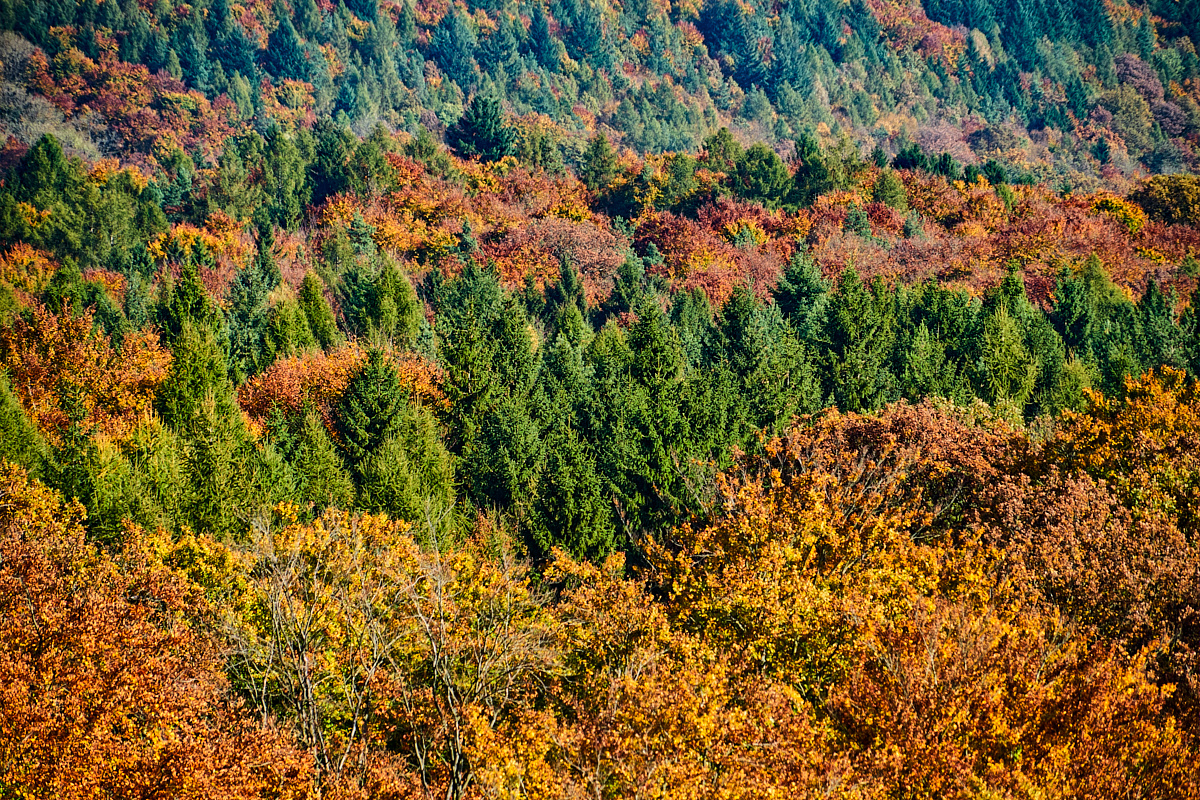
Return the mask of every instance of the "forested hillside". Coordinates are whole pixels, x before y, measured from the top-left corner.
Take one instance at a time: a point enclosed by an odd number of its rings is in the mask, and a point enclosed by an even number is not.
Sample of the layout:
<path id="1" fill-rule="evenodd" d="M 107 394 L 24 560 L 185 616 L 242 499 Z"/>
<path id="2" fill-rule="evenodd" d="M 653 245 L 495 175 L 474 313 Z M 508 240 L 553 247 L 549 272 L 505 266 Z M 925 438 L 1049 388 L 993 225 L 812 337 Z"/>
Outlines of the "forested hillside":
<path id="1" fill-rule="evenodd" d="M 478 92 L 499 99 L 513 116 L 522 156 L 551 171 L 577 162 L 591 133 L 598 131 L 640 153 L 695 151 L 711 131 L 725 124 L 747 141 L 765 141 L 783 151 L 807 129 L 894 154 L 910 143 L 968 164 L 997 157 L 1006 165 L 1078 191 L 1122 181 L 1138 171 L 1173 172 L 1194 166 L 1200 123 L 1200 6 L 1191 0 L 1157 0 L 1144 6 L 1100 0 L 940 0 L 907 4 L 886 0 L 759 2 L 606 3 L 589 0 L 478 3 L 300 0 L 200 0 L 191 4 L 129 0 L 5 0 L 0 6 L 0 29 L 15 31 L 0 47 L 5 72 L 0 115 L 9 134 L 30 145 L 41 131 L 54 131 L 82 156 L 121 156 L 175 173 L 179 151 L 216 162 L 224 136 L 271 118 L 294 121 L 331 117 L 365 136 L 378 123 L 414 132 L 419 124 L 438 134 L 457 120 Z"/>
<path id="2" fill-rule="evenodd" d="M 1200 176 L 1191 173 L 1200 129 L 1197 3 L 1018 2 L 589 4 L 450 3 L 0 0 L 0 504 L 0 798 L 1081 798 L 1200 797 Z"/>

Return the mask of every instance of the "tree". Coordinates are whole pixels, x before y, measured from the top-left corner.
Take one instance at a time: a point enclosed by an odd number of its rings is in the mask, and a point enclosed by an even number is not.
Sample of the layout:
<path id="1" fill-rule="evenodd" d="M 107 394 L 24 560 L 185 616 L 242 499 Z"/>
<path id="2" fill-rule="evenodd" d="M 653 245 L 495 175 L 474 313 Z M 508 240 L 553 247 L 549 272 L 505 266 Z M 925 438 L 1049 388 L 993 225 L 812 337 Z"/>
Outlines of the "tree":
<path id="1" fill-rule="evenodd" d="M 478 93 L 473 99 L 461 118 L 447 132 L 447 143 L 464 158 L 478 157 L 485 161 L 497 161 L 514 153 L 515 132 L 507 123 L 498 100 Z"/>
<path id="2" fill-rule="evenodd" d="M 765 145 L 758 143 L 746 150 L 736 167 L 735 193 L 739 196 L 751 201 L 760 203 L 768 208 L 776 208 L 785 200 L 791 181 L 791 177 L 786 166 L 776 153 Z"/>
<path id="3" fill-rule="evenodd" d="M 800 206 L 807 207 L 821 194 L 834 188 L 834 181 L 819 144 L 812 134 L 806 132 L 797 140 L 794 161 L 792 200 Z"/>
<path id="4" fill-rule="evenodd" d="M 907 208 L 907 195 L 905 186 L 896 173 L 890 169 L 882 169 L 873 187 L 872 194 L 873 200 L 904 212 Z"/>
<path id="5" fill-rule="evenodd" d="M 334 443 L 321 419 L 311 404 L 305 405 L 292 460 L 301 485 L 300 496 L 318 511 L 330 506 L 348 509 L 354 500 L 354 486 Z"/>
<path id="6" fill-rule="evenodd" d="M 617 155 L 605 135 L 598 133 L 589 140 L 587 148 L 584 152 L 579 171 L 579 177 L 590 191 L 598 191 L 608 186 L 617 174 Z"/>
<path id="7" fill-rule="evenodd" d="M 477 68 L 473 56 L 478 43 L 470 21 L 454 6 L 444 16 L 430 38 L 430 51 L 434 61 L 445 75 L 456 83 L 465 91 L 475 85 Z"/>
<path id="8" fill-rule="evenodd" d="M 890 307 L 891 293 L 885 288 L 876 285 L 874 293 L 864 286 L 856 271 L 850 266 L 843 271 L 835 293 L 830 297 L 819 343 L 828 348 L 823 354 L 825 390 L 840 410 L 859 411 L 876 409 L 895 397 L 895 380 L 887 364 L 894 342 L 894 321 Z"/>
<path id="9" fill-rule="evenodd" d="M 165 792 L 172 796 L 251 797 L 288 785 L 299 787 L 308 781 L 312 761 L 271 728 L 258 725 L 226 694 L 220 646 L 212 631 L 191 623 L 201 613 L 193 584 L 164 566 L 153 554 L 156 546 L 171 550 L 171 542 L 153 542 L 138 530 L 123 545 L 119 561 L 85 541 L 80 508 L 26 478 L 20 470 L 7 464 L 0 474 L 0 611 L 8 634 L 0 639 L 0 678 L 7 690 L 0 702 L 0 759 L 5 764 L 4 783 L 8 791 L 23 794 L 50 793 L 65 800 L 142 791 Z"/>
<path id="10" fill-rule="evenodd" d="M 323 284 L 314 271 L 310 270 L 305 273 L 299 294 L 299 305 L 306 318 L 308 326 L 319 345 L 327 352 L 335 348 L 341 342 L 341 335 L 337 328 L 332 309 L 324 294 Z"/>
<path id="11" fill-rule="evenodd" d="M 541 2 L 535 2 L 531 17 L 528 41 L 535 59 L 540 66 L 551 71 L 557 71 L 560 61 L 557 39 L 551 34 L 548 15 L 545 8 Z"/>
<path id="12" fill-rule="evenodd" d="M 351 468 L 361 475 L 361 464 L 374 453 L 395 433 L 405 401 L 402 395 L 396 370 L 381 350 L 373 349 L 368 355 L 366 363 L 350 383 L 338 404 L 335 415 L 335 423 L 340 445 Z"/>
<path id="13" fill-rule="evenodd" d="M 312 66 L 305 48 L 291 21 L 291 15 L 282 4 L 277 4 L 274 17 L 279 22 L 268 38 L 267 46 L 262 52 L 261 56 L 263 68 L 278 79 L 287 79 L 301 81 L 309 81 L 312 74 Z"/>

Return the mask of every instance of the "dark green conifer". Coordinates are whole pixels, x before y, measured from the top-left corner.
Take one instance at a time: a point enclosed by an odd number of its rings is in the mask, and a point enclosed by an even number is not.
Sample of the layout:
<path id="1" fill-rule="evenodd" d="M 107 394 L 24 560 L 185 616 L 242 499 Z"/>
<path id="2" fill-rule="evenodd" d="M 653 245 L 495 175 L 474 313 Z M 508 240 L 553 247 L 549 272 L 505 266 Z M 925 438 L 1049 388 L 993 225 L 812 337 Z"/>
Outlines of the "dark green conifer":
<path id="1" fill-rule="evenodd" d="M 485 161 L 497 161 L 514 153 L 515 132 L 507 122 L 498 100 L 478 93 L 457 123 L 447 131 L 447 143 L 464 158 L 478 157 Z"/>

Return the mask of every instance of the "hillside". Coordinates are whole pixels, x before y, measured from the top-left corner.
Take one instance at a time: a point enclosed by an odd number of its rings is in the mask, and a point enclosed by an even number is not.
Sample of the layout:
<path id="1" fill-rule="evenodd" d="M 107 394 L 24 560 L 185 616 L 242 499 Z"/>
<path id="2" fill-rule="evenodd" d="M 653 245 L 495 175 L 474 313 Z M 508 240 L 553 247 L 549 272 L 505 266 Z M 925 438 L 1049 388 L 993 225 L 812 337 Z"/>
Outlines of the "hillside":
<path id="1" fill-rule="evenodd" d="M 0 0 L 0 763 L 0 798 L 350 800 L 661 798 L 1188 798 L 1200 796 L 1200 179 L 1196 3 L 1035 2 L 587 4 L 450 3 Z"/>
<path id="2" fill-rule="evenodd" d="M 1088 0 L 906 4 L 863 0 L 852 2 L 617 4 L 586 2 L 449 4 L 444 2 L 206 1 L 185 5 L 114 0 L 71 2 L 4 0 L 0 25 L 25 39 L 8 38 L 0 57 L 5 66 L 4 118 L 10 134 L 30 145 L 41 131 L 58 131 L 81 155 L 122 157 L 169 170 L 174 148 L 215 161 L 222 135 L 271 118 L 287 121 L 332 117 L 364 136 L 378 123 L 413 132 L 421 124 L 438 134 L 456 121 L 476 92 L 495 96 L 518 120 L 521 152 L 540 166 L 576 163 L 589 136 L 598 131 L 639 153 L 696 151 L 710 131 L 726 125 L 745 143 L 765 141 L 785 154 L 804 130 L 835 139 L 846 134 L 866 152 L 879 145 L 890 157 L 912 141 L 934 156 L 946 151 L 965 164 L 997 157 L 1005 167 L 1075 191 L 1116 188 L 1137 172 L 1172 172 L 1193 167 L 1200 122 L 1200 64 L 1195 47 L 1200 14 L 1192 2 L 1157 2 L 1144 6 Z"/>

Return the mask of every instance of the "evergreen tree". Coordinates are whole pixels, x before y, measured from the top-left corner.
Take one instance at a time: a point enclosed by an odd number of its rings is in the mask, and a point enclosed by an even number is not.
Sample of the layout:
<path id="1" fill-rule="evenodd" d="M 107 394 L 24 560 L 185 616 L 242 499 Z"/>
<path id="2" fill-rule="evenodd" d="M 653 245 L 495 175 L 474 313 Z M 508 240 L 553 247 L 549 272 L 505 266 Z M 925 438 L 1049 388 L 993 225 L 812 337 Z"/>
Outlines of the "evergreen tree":
<path id="1" fill-rule="evenodd" d="M 553 547 L 559 547 L 579 559 L 601 559 L 613 550 L 615 533 L 610 501 L 605 495 L 604 486 L 586 444 L 565 426 L 557 426 L 547 436 L 544 447 L 545 460 L 537 480 L 537 488 L 529 509 L 527 548 L 534 558 L 547 558 Z"/>
<path id="2" fill-rule="evenodd" d="M 606 136 L 600 132 L 591 138 L 583 155 L 579 171 L 579 177 L 590 190 L 597 191 L 608 186 L 617 173 L 617 156 Z"/>
<path id="3" fill-rule="evenodd" d="M 758 143 L 747 149 L 737 165 L 736 190 L 737 195 L 753 202 L 758 202 L 768 208 L 777 208 L 785 199 L 791 183 L 791 177 L 786 166 L 776 153 L 765 145 Z"/>
<path id="4" fill-rule="evenodd" d="M 882 169 L 873 187 L 873 200 L 898 210 L 903 211 L 907 209 L 907 196 L 906 189 L 896 172 L 890 169 Z"/>
<path id="5" fill-rule="evenodd" d="M 1033 394 L 1041 366 L 1025 345 L 1023 333 L 1017 321 L 1010 313 L 1006 305 L 1000 304 L 985 318 L 980 360 L 977 367 L 977 390 L 980 396 L 995 406 L 1009 409 L 1019 420 Z"/>
<path id="6" fill-rule="evenodd" d="M 497 161 L 514 153 L 515 133 L 507 123 L 498 100 L 481 94 L 477 94 L 459 121 L 447 131 L 447 143 L 464 158 L 478 157 L 485 161 Z"/>
<path id="7" fill-rule="evenodd" d="M 430 53 L 434 61 L 443 73 L 465 91 L 476 83 L 477 66 L 473 57 L 477 47 L 477 40 L 471 22 L 453 6 L 444 16 L 430 38 Z"/>
<path id="8" fill-rule="evenodd" d="M 871 411 L 894 399 L 896 392 L 895 379 L 887 366 L 894 341 L 894 322 L 888 302 L 890 298 L 881 287 L 875 294 L 868 290 L 852 267 L 847 267 L 841 276 L 836 292 L 830 297 L 821 335 L 821 343 L 827 348 L 824 354 L 824 383 L 826 392 L 840 409 L 847 411 Z"/>
<path id="9" fill-rule="evenodd" d="M 299 293 L 299 305 L 305 316 L 309 328 L 318 344 L 326 351 L 333 349 L 341 340 L 332 309 L 324 294 L 324 288 L 320 278 L 310 269 L 305 275 Z"/>
<path id="10" fill-rule="evenodd" d="M 560 61 L 556 40 L 550 32 L 549 20 L 545 9 L 541 2 L 535 2 L 531 16 L 528 42 L 535 59 L 540 66 L 549 71 L 557 71 Z"/>
<path id="11" fill-rule="evenodd" d="M 309 56 L 291 20 L 291 16 L 282 4 L 277 4 L 274 14 L 278 24 L 268 37 L 267 47 L 262 51 L 261 62 L 263 69 L 278 79 L 286 79 L 309 82 L 313 71 Z"/>
<path id="12" fill-rule="evenodd" d="M 834 188 L 834 180 L 818 142 L 812 134 L 806 132 L 796 141 L 795 168 L 793 176 L 792 201 L 802 207 L 807 207 L 821 194 Z"/>
<path id="13" fill-rule="evenodd" d="M 1142 369 L 1147 370 L 1167 366 L 1181 369 L 1186 365 L 1180 330 L 1176 322 L 1172 299 L 1163 293 L 1155 280 L 1151 279 L 1147 284 L 1147 288 L 1137 304 L 1137 314 L 1140 334 L 1137 341 Z"/>
<path id="14" fill-rule="evenodd" d="M 314 504 L 316 510 L 329 506 L 349 508 L 354 499 L 354 486 L 334 443 L 320 417 L 310 404 L 304 408 L 292 460 L 301 486 L 300 495 L 304 501 Z"/>
<path id="15" fill-rule="evenodd" d="M 773 293 L 775 301 L 784 317 L 789 321 L 802 341 L 813 341 L 822 327 L 828 298 L 829 286 L 816 263 L 806 251 L 801 250 L 794 255 Z"/>
<path id="16" fill-rule="evenodd" d="M 50 454 L 48 446 L 34 425 L 27 416 L 13 393 L 6 374 L 0 370 L 0 461 L 4 461 L 22 466 L 32 478 L 42 477 L 44 468 L 49 464 Z"/>
<path id="17" fill-rule="evenodd" d="M 159 388 L 155 406 L 165 422 L 178 430 L 186 430 L 198 424 L 198 415 L 204 402 L 213 403 L 217 413 L 241 417 L 234 398 L 224 351 L 211 328 L 188 321 L 184 323 L 172 346 L 174 356 L 167 377 Z"/>
<path id="18" fill-rule="evenodd" d="M 395 434 L 401 413 L 406 405 L 395 368 L 379 349 L 371 349 L 366 363 L 350 383 L 335 411 L 335 425 L 339 438 L 339 443 L 349 465 L 361 478 L 363 462 L 381 447 L 385 441 Z"/>

